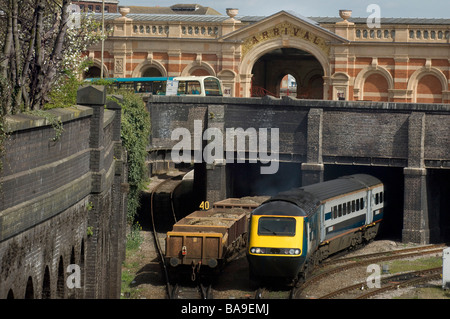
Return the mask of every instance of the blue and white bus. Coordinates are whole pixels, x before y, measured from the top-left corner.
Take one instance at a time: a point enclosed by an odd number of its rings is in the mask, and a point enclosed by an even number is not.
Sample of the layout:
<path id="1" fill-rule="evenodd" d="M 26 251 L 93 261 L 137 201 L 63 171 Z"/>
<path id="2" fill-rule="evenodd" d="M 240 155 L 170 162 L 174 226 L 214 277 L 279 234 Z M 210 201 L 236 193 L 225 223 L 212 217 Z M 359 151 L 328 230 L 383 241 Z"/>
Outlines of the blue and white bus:
<path id="1" fill-rule="evenodd" d="M 133 89 L 135 93 L 150 93 L 156 95 L 168 95 L 191 96 L 223 96 L 222 86 L 220 81 L 218 78 L 211 76 L 189 76 L 185 77 L 150 77 L 128 78 L 105 78 L 104 80 L 112 81 L 118 88 Z M 85 82 L 95 82 L 99 78 L 87 78 Z M 167 86 L 168 80 L 171 85 Z"/>

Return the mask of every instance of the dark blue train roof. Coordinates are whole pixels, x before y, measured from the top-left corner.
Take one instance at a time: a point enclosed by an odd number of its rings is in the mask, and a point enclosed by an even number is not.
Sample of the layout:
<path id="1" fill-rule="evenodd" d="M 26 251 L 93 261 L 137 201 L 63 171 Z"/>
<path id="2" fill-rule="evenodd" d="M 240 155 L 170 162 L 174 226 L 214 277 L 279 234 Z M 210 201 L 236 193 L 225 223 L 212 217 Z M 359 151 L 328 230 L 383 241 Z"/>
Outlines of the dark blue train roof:
<path id="1" fill-rule="evenodd" d="M 354 174 L 356 175 L 345 176 L 332 180 L 289 190 L 289 191 L 282 192 L 272 197 L 267 201 L 265 203 L 276 201 L 285 201 L 290 202 L 299 207 L 308 215 L 314 212 L 322 201 L 360 190 L 369 188 L 383 183 L 380 180 L 370 175 L 362 174 Z"/>

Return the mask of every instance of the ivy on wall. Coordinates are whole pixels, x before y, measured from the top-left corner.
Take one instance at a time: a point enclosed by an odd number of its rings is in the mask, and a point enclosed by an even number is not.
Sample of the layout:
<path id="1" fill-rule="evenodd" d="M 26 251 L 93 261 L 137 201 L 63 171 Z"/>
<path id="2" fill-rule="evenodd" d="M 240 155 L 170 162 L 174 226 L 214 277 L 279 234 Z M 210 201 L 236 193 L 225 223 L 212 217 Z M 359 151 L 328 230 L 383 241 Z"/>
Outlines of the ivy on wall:
<path id="1" fill-rule="evenodd" d="M 140 96 L 125 90 L 114 92 L 123 96 L 122 109 L 122 117 L 121 136 L 124 146 L 127 151 L 128 171 L 128 182 L 130 186 L 128 197 L 127 219 L 129 224 L 133 224 L 135 216 L 140 204 L 140 193 L 146 187 L 148 180 L 148 170 L 146 165 L 147 147 L 149 143 L 150 129 L 150 114 L 146 109 L 145 104 Z"/>

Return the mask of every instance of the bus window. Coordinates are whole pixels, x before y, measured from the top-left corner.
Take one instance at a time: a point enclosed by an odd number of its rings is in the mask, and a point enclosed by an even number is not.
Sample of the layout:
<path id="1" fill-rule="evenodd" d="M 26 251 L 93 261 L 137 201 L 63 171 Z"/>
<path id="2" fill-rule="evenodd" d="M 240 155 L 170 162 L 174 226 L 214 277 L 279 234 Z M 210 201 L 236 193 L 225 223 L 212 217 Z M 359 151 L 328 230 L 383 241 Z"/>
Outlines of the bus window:
<path id="1" fill-rule="evenodd" d="M 152 92 L 152 83 L 150 82 L 138 82 L 137 85 L 137 92 L 142 93 L 147 93 Z"/>
<path id="2" fill-rule="evenodd" d="M 218 80 L 214 78 L 210 77 L 204 79 L 205 95 L 208 96 L 222 96 L 222 93 L 220 84 L 219 80 Z"/>
<path id="3" fill-rule="evenodd" d="M 187 95 L 185 94 L 192 95 L 198 95 L 202 93 L 201 90 L 200 82 L 198 81 L 179 81 L 177 94 L 180 95 Z"/>
<path id="4" fill-rule="evenodd" d="M 131 83 L 126 82 L 128 83 L 118 83 L 117 86 L 119 89 L 130 89 L 135 90 L 134 87 L 134 83 L 129 82 Z"/>
<path id="5" fill-rule="evenodd" d="M 187 93 L 185 93 L 186 91 L 186 81 L 179 81 L 178 86 L 178 87 L 177 95 L 183 95 Z"/>
<path id="6" fill-rule="evenodd" d="M 156 95 L 165 95 L 166 89 L 166 82 L 160 81 L 155 81 L 154 83 L 153 81 L 152 93 Z"/>
<path id="7" fill-rule="evenodd" d="M 201 89 L 200 82 L 196 81 L 192 81 L 188 82 L 188 89 L 187 94 L 192 94 L 196 95 L 201 94 Z"/>

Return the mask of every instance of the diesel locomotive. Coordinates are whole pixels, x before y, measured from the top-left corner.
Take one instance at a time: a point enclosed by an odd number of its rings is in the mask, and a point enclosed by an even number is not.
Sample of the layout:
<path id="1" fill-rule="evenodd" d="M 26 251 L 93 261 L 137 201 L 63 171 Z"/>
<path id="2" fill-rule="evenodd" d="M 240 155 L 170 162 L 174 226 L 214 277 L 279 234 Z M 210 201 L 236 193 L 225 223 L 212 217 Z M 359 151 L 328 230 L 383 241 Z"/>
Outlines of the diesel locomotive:
<path id="1" fill-rule="evenodd" d="M 251 282 L 258 281 L 263 278 L 268 279 L 285 280 L 289 283 L 304 280 L 309 272 L 322 260 L 335 253 L 345 249 L 357 247 L 373 239 L 376 235 L 383 216 L 384 200 L 384 186 L 380 180 L 372 176 L 364 174 L 356 174 L 283 192 L 271 198 L 252 211 L 249 222 L 247 257 L 249 264 Z"/>

